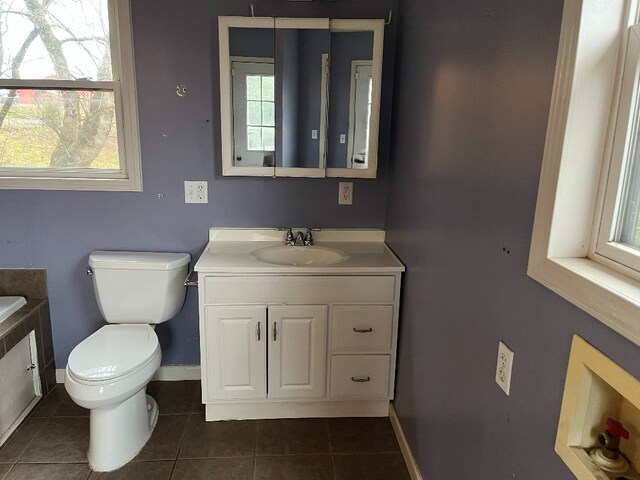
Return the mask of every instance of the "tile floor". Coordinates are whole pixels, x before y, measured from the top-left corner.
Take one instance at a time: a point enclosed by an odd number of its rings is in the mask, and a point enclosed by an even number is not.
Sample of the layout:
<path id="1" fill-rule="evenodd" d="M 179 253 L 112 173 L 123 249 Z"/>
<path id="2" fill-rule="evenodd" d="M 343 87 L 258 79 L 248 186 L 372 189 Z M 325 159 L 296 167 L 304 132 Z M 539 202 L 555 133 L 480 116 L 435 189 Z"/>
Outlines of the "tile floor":
<path id="1" fill-rule="evenodd" d="M 70 400 L 62 385 L 58 385 L 36 408 L 20 428 L 0 450 L 0 480 L 190 479 L 249 480 L 408 480 L 409 476 L 390 423 L 387 418 L 296 419 L 219 422 L 205 422 L 203 408 L 200 402 L 200 382 L 152 382 L 147 390 L 160 405 L 160 417 L 152 438 L 136 458 L 119 470 L 107 474 L 91 472 L 86 462 L 89 428 L 88 413 Z"/>

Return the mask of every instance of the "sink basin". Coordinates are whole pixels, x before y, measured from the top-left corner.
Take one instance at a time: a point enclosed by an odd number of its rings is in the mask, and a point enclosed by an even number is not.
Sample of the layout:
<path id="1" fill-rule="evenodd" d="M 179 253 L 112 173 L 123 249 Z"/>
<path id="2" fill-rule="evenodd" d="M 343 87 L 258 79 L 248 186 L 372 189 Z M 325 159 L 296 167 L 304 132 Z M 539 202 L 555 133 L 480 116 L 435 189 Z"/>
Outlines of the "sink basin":
<path id="1" fill-rule="evenodd" d="M 340 263 L 348 259 L 348 255 L 338 250 L 324 247 L 314 246 L 277 246 L 273 247 L 268 247 L 257 250 L 252 253 L 252 257 L 262 262 L 276 265 L 297 266 L 311 266 L 332 265 Z"/>

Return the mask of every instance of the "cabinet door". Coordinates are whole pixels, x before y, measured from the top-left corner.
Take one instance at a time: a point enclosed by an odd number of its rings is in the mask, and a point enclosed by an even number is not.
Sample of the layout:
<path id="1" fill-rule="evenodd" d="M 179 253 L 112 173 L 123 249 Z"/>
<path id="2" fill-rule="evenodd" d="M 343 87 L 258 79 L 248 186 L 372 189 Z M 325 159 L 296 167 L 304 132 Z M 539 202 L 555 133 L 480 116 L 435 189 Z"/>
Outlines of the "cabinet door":
<path id="1" fill-rule="evenodd" d="M 207 306 L 205 310 L 205 331 L 207 394 L 210 399 L 257 399 L 266 398 L 266 306 Z"/>
<path id="2" fill-rule="evenodd" d="M 306 305 L 304 306 L 277 306 L 269 307 L 269 341 L 268 396 L 273 399 L 282 398 L 320 398 L 324 396 L 326 355 L 327 306 Z"/>

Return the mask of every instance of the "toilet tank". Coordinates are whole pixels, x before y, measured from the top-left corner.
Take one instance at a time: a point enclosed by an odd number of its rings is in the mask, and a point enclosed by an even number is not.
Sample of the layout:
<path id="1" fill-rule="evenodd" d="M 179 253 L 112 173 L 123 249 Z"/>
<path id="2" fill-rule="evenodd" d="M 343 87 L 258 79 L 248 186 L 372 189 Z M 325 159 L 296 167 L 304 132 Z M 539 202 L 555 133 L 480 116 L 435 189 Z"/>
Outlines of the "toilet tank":
<path id="1" fill-rule="evenodd" d="M 101 313 L 107 322 L 119 324 L 134 323 L 156 324 L 164 322 L 175 316 L 183 306 L 186 292 L 184 282 L 191 257 L 186 253 L 133 252 L 123 251 L 95 251 L 90 254 L 89 265 L 93 272 L 92 278 L 97 302 Z"/>

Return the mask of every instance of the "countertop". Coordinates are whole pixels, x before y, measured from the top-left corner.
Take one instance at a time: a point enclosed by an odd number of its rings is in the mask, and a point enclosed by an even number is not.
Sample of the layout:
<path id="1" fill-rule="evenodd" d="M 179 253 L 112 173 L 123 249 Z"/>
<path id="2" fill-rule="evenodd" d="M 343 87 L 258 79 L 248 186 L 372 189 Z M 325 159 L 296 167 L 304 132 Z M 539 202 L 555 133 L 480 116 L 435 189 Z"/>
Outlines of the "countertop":
<path id="1" fill-rule="evenodd" d="M 210 229 L 209 234 L 209 242 L 195 266 L 195 270 L 200 273 L 241 274 L 355 274 L 396 273 L 405 271 L 405 267 L 384 242 L 384 232 L 379 230 L 324 230 L 313 233 L 315 246 L 338 250 L 345 253 L 349 258 L 339 263 L 330 265 L 279 265 L 262 262 L 255 258 L 254 252 L 260 249 L 284 245 L 284 232 L 273 229 Z M 302 228 L 294 228 L 293 233 L 306 230 Z M 300 246 L 294 247 L 285 247 L 303 249 L 308 247 Z"/>

